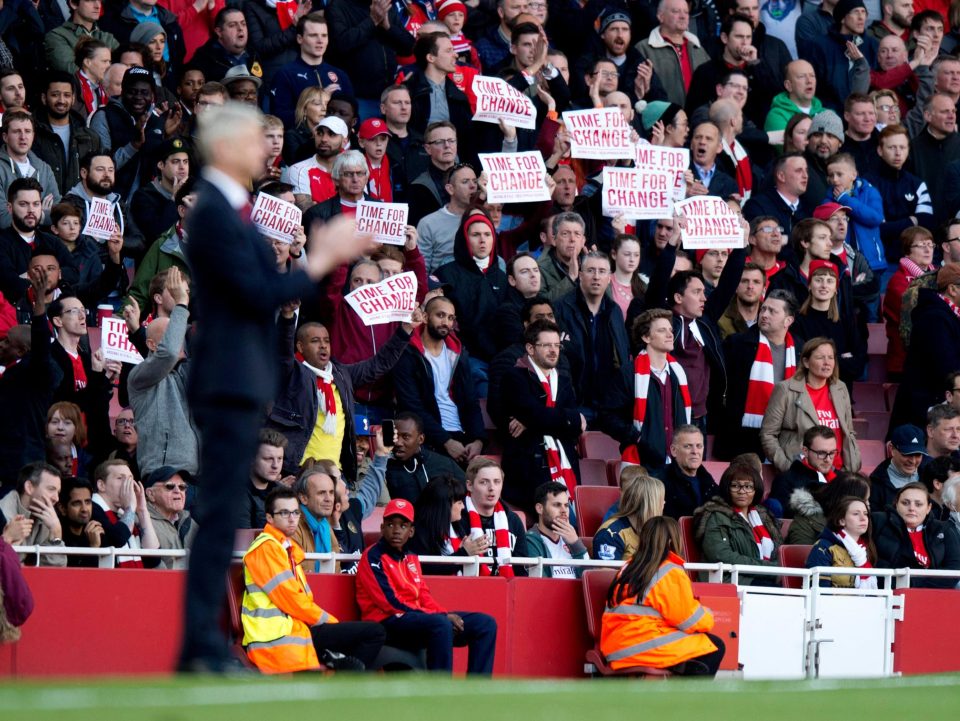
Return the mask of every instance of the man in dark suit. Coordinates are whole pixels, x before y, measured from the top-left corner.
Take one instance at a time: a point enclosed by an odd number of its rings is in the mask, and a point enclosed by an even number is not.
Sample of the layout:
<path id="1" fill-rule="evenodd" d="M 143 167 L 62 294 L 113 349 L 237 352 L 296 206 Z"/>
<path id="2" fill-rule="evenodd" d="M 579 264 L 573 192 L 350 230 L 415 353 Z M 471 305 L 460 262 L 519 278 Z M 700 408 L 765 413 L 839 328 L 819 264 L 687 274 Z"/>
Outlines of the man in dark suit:
<path id="1" fill-rule="evenodd" d="M 222 671 L 231 664 L 226 640 L 219 630 L 219 617 L 225 593 L 224 575 L 229 565 L 235 528 L 256 448 L 259 428 L 267 402 L 274 398 L 278 378 L 275 313 L 284 302 L 313 295 L 317 282 L 334 267 L 360 254 L 368 239 L 355 237 L 348 219 L 332 222 L 311 234 L 307 266 L 282 275 L 277 272 L 274 253 L 250 221 L 250 182 L 261 174 L 267 157 L 261 114 L 254 108 L 231 102 L 203 113 L 199 121 L 198 146 L 206 161 L 195 207 L 187 219 L 189 242 L 187 252 L 194 284 L 194 310 L 199 323 L 187 393 L 202 440 L 200 484 L 203 490 L 196 517 L 200 527 L 188 573 L 184 631 L 179 667 L 182 671 Z"/>

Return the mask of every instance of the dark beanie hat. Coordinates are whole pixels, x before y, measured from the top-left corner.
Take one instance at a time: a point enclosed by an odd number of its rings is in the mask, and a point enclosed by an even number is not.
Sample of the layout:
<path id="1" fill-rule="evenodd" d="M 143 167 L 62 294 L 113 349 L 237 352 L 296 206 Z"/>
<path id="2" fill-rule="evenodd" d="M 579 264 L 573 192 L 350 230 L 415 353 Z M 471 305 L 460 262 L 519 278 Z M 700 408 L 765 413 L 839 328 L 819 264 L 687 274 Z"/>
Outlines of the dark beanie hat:
<path id="1" fill-rule="evenodd" d="M 835 24 L 839 26 L 844 17 L 852 11 L 858 8 L 867 9 L 863 0 L 839 0 L 833 10 L 833 16 Z"/>

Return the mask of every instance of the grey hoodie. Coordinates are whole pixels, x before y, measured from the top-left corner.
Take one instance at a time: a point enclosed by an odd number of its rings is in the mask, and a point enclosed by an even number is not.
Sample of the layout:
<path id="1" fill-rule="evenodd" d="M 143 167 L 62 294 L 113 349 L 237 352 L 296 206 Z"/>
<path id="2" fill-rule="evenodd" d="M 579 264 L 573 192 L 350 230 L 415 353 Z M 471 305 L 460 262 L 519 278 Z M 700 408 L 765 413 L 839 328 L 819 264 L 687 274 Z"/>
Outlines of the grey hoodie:
<path id="1" fill-rule="evenodd" d="M 49 195 L 53 195 L 53 204 L 59 203 L 61 196 L 54 173 L 50 166 L 31 151 L 28 151 L 27 158 L 34 171 L 31 176 L 22 176 L 19 168 L 9 155 L 6 146 L 2 145 L 0 149 L 0 187 L 7 189 L 14 180 L 21 177 L 33 177 L 37 179 L 43 188 L 42 199 Z M 3 201 L 0 205 L 0 229 L 11 227 L 12 223 L 12 218 L 7 208 L 7 204 Z M 48 225 L 51 221 L 49 211 L 45 211 L 42 224 Z"/>

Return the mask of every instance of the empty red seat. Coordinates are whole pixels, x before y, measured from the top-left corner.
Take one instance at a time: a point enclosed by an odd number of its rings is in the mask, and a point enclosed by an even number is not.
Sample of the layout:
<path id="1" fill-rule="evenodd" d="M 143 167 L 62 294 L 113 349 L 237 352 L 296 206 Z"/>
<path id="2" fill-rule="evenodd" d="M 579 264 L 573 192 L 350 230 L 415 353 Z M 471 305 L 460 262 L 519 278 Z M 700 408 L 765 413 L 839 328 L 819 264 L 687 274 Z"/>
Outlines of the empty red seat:
<path id="1" fill-rule="evenodd" d="M 691 563 L 697 563 L 703 561 L 702 551 L 695 539 L 694 533 L 693 516 L 684 516 L 679 518 L 679 523 L 683 546 L 683 556 L 685 560 Z"/>
<path id="2" fill-rule="evenodd" d="M 886 405 L 885 392 L 884 388 L 885 384 L 876 382 L 855 382 L 853 388 L 853 406 L 856 414 L 860 415 L 864 412 L 884 412 L 888 410 Z"/>
<path id="3" fill-rule="evenodd" d="M 722 461 L 704 461 L 703 464 L 704 468 L 708 471 L 717 483 L 719 483 L 721 477 L 729 465 L 729 463 Z"/>
<path id="4" fill-rule="evenodd" d="M 806 568 L 806 560 L 813 546 L 811 545 L 797 544 L 795 545 L 785 544 L 780 546 L 778 550 L 779 558 L 779 563 L 782 567 L 789 568 Z M 781 576 L 781 582 L 784 588 L 790 588 L 799 589 L 803 587 L 803 579 L 795 576 Z"/>
<path id="5" fill-rule="evenodd" d="M 593 431 L 587 431 L 580 436 L 579 443 L 579 449 L 581 458 L 593 458 L 606 460 L 613 459 L 619 459 L 621 455 L 619 444 L 615 439 L 601 432 Z"/>
<path id="6" fill-rule="evenodd" d="M 608 509 L 619 500 L 620 494 L 619 488 L 607 486 L 582 486 L 577 489 L 576 508 L 578 535 L 583 536 L 593 536 L 601 525 L 603 517 Z"/>
<path id="7" fill-rule="evenodd" d="M 888 340 L 884 323 L 868 323 L 868 354 L 872 355 L 885 356 L 888 348 Z"/>
<path id="8" fill-rule="evenodd" d="M 878 412 L 858 412 L 855 420 L 860 421 L 855 425 L 855 429 L 858 435 L 858 440 L 876 440 L 881 441 L 885 440 L 890 421 L 891 414 L 885 410 Z"/>
<path id="9" fill-rule="evenodd" d="M 862 471 L 868 474 L 886 459 L 886 454 L 885 443 L 881 440 L 859 440 L 858 444 L 861 454 L 863 469 L 870 469 L 870 471 Z"/>
<path id="10" fill-rule="evenodd" d="M 581 480 L 581 484 L 585 486 L 609 486 L 605 461 L 601 459 L 586 458 L 580 460 L 579 464 Z"/>
<path id="11" fill-rule="evenodd" d="M 376 506 L 369 517 L 363 519 L 362 524 L 362 530 L 364 533 L 369 532 L 375 532 L 379 533 L 383 520 L 384 508 L 383 506 Z"/>
<path id="12" fill-rule="evenodd" d="M 606 466 L 607 485 L 619 487 L 619 478 L 622 461 L 618 459 L 610 459 L 605 462 Z"/>

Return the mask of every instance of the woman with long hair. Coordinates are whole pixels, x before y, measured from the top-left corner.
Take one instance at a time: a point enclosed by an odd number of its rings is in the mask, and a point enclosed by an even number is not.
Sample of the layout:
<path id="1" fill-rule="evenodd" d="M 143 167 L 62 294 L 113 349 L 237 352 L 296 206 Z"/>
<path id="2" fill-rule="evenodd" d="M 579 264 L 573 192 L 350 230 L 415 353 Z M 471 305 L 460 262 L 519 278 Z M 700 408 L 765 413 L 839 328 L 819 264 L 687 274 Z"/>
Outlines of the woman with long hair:
<path id="1" fill-rule="evenodd" d="M 679 675 L 714 676 L 724 656 L 725 646 L 722 640 L 709 632 L 714 626 L 713 614 L 695 599 L 690 580 L 683 568 L 684 561 L 678 553 L 681 547 L 679 525 L 673 518 L 659 516 L 650 519 L 640 528 L 639 550 L 621 570 L 608 591 L 606 610 L 603 614 L 600 647 L 608 663 L 615 669 L 643 666 L 670 670 Z"/>
<path id="2" fill-rule="evenodd" d="M 611 256 L 614 266 L 614 270 L 608 290 L 609 295 L 620 308 L 626 318 L 630 304 L 634 298 L 643 298 L 646 291 L 646 286 L 638 271 L 641 260 L 641 247 L 637 235 L 622 233 L 615 236 L 612 246 Z"/>
<path id="3" fill-rule="evenodd" d="M 408 545 L 408 550 L 420 556 L 475 556 L 486 551 L 488 541 L 484 535 L 478 538 L 460 537 L 456 530 L 463 511 L 466 488 L 464 482 L 448 475 L 441 475 L 429 481 L 415 503 L 415 533 Z M 444 564 L 423 564 L 422 571 L 429 575 L 461 575 L 463 566 Z"/>
<path id="4" fill-rule="evenodd" d="M 794 461 L 800 458 L 805 432 L 821 424 L 833 430 L 837 440 L 837 453 L 834 458 L 834 467 L 856 472 L 861 468 L 861 457 L 852 423 L 852 406 L 846 385 L 840 381 L 836 344 L 828 337 L 815 337 L 805 343 L 800 355 L 800 364 L 792 378 L 778 383 L 774 388 L 761 423 L 760 438 L 763 451 L 781 473 L 786 472 Z"/>
<path id="5" fill-rule="evenodd" d="M 796 113 L 789 120 L 784 130 L 783 149 L 783 154 L 794 153 L 803 153 L 806 149 L 808 142 L 808 133 L 812 123 L 812 119 L 810 115 L 803 113 Z"/>
<path id="6" fill-rule="evenodd" d="M 594 557 L 601 560 L 620 560 L 629 561 L 637 551 L 639 540 L 638 532 L 646 521 L 653 517 L 662 515 L 665 502 L 665 488 L 661 480 L 647 475 L 642 475 L 628 485 L 622 487 L 618 511 L 600 526 L 593 539 L 593 547 Z"/>
<path id="7" fill-rule="evenodd" d="M 284 165 L 291 165 L 309 157 L 315 152 L 314 131 L 317 125 L 327 115 L 327 104 L 330 96 L 328 92 L 317 86 L 310 86 L 302 91 L 295 107 L 295 126 L 287 130 L 285 134 L 282 154 Z"/>
<path id="8" fill-rule="evenodd" d="M 806 568 L 814 568 L 820 566 L 872 568 L 878 559 L 870 534 L 870 510 L 865 501 L 852 495 L 840 499 L 828 516 L 827 524 L 806 560 Z M 821 579 L 820 586 L 827 587 L 869 589 L 878 589 L 877 577 L 867 575 L 836 575 Z"/>
<path id="9" fill-rule="evenodd" d="M 53 403 L 48 409 L 47 416 L 46 437 L 48 444 L 65 444 L 70 447 L 72 458 L 72 471 L 70 475 L 86 477 L 86 472 L 91 461 L 91 456 L 85 449 L 88 439 L 87 427 L 80 407 L 73 403 L 65 401 Z"/>

